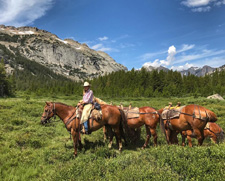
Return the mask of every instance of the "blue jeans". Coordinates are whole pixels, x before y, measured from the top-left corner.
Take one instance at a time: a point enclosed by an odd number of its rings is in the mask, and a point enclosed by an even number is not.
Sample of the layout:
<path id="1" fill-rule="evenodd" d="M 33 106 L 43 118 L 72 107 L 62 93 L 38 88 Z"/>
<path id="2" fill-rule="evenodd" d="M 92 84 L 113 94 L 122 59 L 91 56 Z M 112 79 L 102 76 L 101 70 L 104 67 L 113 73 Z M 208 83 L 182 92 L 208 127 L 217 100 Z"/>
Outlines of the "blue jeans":
<path id="1" fill-rule="evenodd" d="M 85 121 L 84 124 L 85 131 L 88 131 L 88 121 Z"/>

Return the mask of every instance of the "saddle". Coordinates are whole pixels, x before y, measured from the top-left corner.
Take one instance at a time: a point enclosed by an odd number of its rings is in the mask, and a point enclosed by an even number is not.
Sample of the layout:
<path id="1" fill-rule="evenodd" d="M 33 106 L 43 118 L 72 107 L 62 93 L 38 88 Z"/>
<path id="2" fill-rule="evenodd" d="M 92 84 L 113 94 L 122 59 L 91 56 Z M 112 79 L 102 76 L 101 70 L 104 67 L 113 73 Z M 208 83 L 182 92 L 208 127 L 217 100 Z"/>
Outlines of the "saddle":
<path id="1" fill-rule="evenodd" d="M 140 112 L 138 107 L 121 107 L 123 108 L 120 107 L 124 112 L 127 119 L 138 118 L 140 116 Z"/>
<path id="2" fill-rule="evenodd" d="M 102 117 L 102 112 L 100 104 L 99 105 L 96 101 L 93 105 L 89 115 L 88 114 L 88 118 L 92 118 L 97 121 L 101 119 Z M 76 111 L 76 117 L 81 119 L 83 110 L 83 106 L 80 106 Z"/>
<path id="3" fill-rule="evenodd" d="M 164 109 L 161 116 L 163 120 L 167 120 L 175 118 L 179 118 L 179 117 L 181 113 L 181 110 L 186 106 L 183 106 L 181 107 L 169 109 L 165 108 Z"/>
<path id="4" fill-rule="evenodd" d="M 96 121 L 100 121 L 102 118 L 102 112 L 100 104 L 96 103 L 95 102 L 92 106 L 92 110 L 91 108 L 90 113 L 88 116 L 88 120 L 86 121 L 87 123 L 88 128 L 88 132 L 83 133 L 86 134 L 91 134 L 90 129 L 89 125 L 88 127 L 90 121 L 92 121 L 91 123 L 91 127 L 93 127 L 93 123 L 94 119 Z M 82 116 L 83 110 L 83 106 L 80 106 L 76 111 L 76 117 L 80 119 L 80 121 Z M 85 122 L 84 123 L 85 125 Z"/>
<path id="5" fill-rule="evenodd" d="M 95 102 L 93 105 L 89 118 L 92 118 L 92 120 L 99 121 L 102 119 L 102 111 L 101 107 L 99 103 Z"/>

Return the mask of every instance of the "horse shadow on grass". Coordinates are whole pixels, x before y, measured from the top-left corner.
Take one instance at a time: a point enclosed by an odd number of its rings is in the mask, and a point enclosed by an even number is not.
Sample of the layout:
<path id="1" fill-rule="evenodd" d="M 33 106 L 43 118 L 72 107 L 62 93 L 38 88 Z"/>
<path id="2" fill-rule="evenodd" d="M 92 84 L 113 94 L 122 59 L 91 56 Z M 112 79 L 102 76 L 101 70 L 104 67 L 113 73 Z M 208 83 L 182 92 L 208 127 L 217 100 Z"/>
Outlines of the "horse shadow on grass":
<path id="1" fill-rule="evenodd" d="M 78 149 L 81 150 L 85 152 L 92 149 L 93 150 L 99 147 L 108 147 L 109 141 L 105 141 L 105 142 L 102 140 L 91 141 L 86 138 L 85 137 L 82 141 L 82 146 Z M 123 150 L 131 150 L 136 151 L 142 147 L 145 141 L 144 139 L 140 139 L 138 142 L 134 143 L 128 143 L 126 146 L 124 142 L 123 143 Z M 73 149 L 73 141 L 69 139 L 66 139 L 65 147 L 67 151 L 67 149 Z M 113 142 L 111 150 L 118 150 L 118 144 Z M 147 148 L 152 146 L 150 145 Z"/>

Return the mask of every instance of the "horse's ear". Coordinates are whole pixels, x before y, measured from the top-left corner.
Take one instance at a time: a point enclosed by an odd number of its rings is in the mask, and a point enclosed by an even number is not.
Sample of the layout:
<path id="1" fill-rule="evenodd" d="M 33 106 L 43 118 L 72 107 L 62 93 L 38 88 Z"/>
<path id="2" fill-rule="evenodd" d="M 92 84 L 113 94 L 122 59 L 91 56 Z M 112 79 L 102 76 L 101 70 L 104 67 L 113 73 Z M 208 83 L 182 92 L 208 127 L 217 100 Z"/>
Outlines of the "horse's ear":
<path id="1" fill-rule="evenodd" d="M 46 101 L 46 103 L 45 101 L 46 105 L 48 105 L 49 107 L 50 104 L 51 103 Z"/>

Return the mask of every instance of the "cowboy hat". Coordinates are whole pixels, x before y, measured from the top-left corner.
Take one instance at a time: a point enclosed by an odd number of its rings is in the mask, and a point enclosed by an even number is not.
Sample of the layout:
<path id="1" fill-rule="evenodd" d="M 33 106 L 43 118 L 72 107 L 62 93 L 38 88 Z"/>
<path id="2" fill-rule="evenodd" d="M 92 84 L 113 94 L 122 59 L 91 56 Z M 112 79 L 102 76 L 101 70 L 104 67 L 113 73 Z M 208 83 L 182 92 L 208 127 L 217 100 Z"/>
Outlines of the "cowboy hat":
<path id="1" fill-rule="evenodd" d="M 84 85 L 82 86 L 86 87 L 90 87 L 90 84 L 88 82 L 84 82 Z"/>

